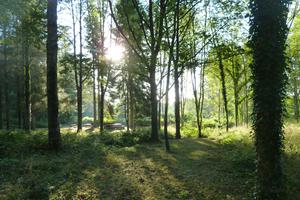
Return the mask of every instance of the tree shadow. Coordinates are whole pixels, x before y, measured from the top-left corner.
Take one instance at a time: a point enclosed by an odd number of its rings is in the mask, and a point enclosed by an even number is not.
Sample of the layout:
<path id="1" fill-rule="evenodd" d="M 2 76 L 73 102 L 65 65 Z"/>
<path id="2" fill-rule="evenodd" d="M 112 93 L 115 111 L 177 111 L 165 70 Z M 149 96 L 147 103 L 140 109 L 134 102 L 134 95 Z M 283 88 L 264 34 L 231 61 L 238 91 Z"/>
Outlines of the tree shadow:
<path id="1" fill-rule="evenodd" d="M 63 134 L 64 148 L 58 153 L 46 151 L 42 148 L 48 139 L 45 133 L 21 136 L 13 134 L 6 138 L 1 135 L 0 176 L 0 199 L 101 199 L 123 200 L 146 199 L 176 199 L 180 200 L 191 199 L 201 200 L 206 199 L 253 199 L 253 195 L 255 181 L 254 166 L 255 155 L 253 145 L 239 141 L 224 143 L 208 139 L 193 139 L 171 140 L 172 153 L 166 153 L 162 143 L 154 144 L 141 144 L 129 147 L 120 147 L 104 144 L 100 135 L 91 132 L 86 134 Z M 299 153 L 284 155 L 284 167 L 287 172 L 288 188 L 290 199 L 299 199 L 299 185 L 300 175 L 297 170 L 300 165 Z"/>

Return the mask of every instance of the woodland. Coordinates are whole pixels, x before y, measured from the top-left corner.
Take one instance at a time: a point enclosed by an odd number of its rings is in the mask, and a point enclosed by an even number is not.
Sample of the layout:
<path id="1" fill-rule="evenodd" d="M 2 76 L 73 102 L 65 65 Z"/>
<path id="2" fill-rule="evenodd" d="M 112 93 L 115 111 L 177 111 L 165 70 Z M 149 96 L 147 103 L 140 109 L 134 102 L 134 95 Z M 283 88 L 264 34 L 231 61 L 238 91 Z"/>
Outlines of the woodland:
<path id="1" fill-rule="evenodd" d="M 55 200 L 178 200 L 300 200 L 300 116 L 299 112 L 300 76 L 300 0 L 295 0 L 0 0 L 0 200 L 50 199 Z"/>

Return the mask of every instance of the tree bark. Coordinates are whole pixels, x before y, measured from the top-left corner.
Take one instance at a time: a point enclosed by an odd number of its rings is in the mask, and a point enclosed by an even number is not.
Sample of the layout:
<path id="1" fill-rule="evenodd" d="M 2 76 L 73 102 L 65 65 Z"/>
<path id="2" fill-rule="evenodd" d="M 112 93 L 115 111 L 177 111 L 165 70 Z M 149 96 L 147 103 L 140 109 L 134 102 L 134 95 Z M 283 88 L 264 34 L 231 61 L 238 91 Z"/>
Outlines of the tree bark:
<path id="1" fill-rule="evenodd" d="M 176 21 L 176 30 L 176 57 L 174 63 L 174 78 L 175 96 L 175 121 L 176 131 L 175 135 L 176 139 L 180 139 L 181 138 L 180 127 L 181 116 L 180 115 L 180 94 L 179 89 L 180 91 L 179 84 L 179 74 L 178 70 L 179 66 L 178 67 L 179 59 L 179 55 L 180 49 L 179 43 L 180 45 L 180 38 L 179 34 L 180 28 L 180 7 L 179 9 L 180 1 L 178 0 L 176 2 L 176 8 L 175 12 L 176 20 L 175 19 L 174 24 Z"/>
<path id="2" fill-rule="evenodd" d="M 83 73 L 83 59 L 82 61 L 83 54 L 82 49 L 83 51 L 82 34 L 82 0 L 80 0 L 79 5 L 79 45 L 79 66 L 78 79 L 77 98 L 77 132 L 80 132 L 82 129 L 82 104 L 83 98 L 82 100 L 83 84 L 83 77 L 82 79 Z"/>
<path id="3" fill-rule="evenodd" d="M 6 129 L 8 130 L 10 127 L 10 109 L 9 92 L 8 94 L 9 88 L 8 72 L 7 70 L 8 66 L 7 65 L 7 46 L 8 45 L 4 44 L 3 52 L 4 58 L 4 67 L 3 65 L 4 71 L 4 81 L 5 85 L 4 89 L 5 111 Z M 6 43 L 6 25 L 4 25 L 3 30 L 3 38 Z"/>
<path id="4" fill-rule="evenodd" d="M 99 109 L 99 118 L 100 128 L 100 132 L 103 132 L 104 128 L 104 113 L 105 97 L 105 89 L 103 84 L 101 81 L 100 86 L 100 94 Z M 102 79 L 103 81 L 103 76 Z"/>
<path id="5" fill-rule="evenodd" d="M 219 68 L 221 80 L 222 88 L 222 92 L 224 104 L 225 113 L 226 121 L 226 130 L 228 133 L 229 127 L 229 123 L 228 108 L 227 93 L 226 88 L 225 75 L 223 62 L 222 57 L 221 50 L 218 49 L 217 51 L 219 64 Z"/>
<path id="6" fill-rule="evenodd" d="M 57 0 L 48 0 L 47 19 L 48 19 L 47 24 L 48 35 L 47 36 L 47 92 L 48 114 L 48 141 L 50 149 L 58 150 L 61 146 L 61 137 L 60 132 L 58 115 L 59 107 L 58 95 L 57 82 L 57 55 L 58 47 L 57 40 L 58 42 L 57 27 Z"/>
<path id="7" fill-rule="evenodd" d="M 17 113 L 17 118 L 18 128 L 21 129 L 22 127 L 22 100 L 21 95 L 22 91 L 21 93 L 20 75 L 18 73 L 17 76 L 17 93 L 16 91 L 17 95 L 17 110 L 15 111 L 17 111 L 16 115 Z"/>
<path id="8" fill-rule="evenodd" d="M 299 97 L 298 88 L 297 81 L 295 77 L 293 77 L 293 82 L 294 98 L 293 96 L 294 104 L 294 116 L 297 122 L 299 122 Z"/>
<path id="9" fill-rule="evenodd" d="M 255 135 L 256 161 L 257 169 L 256 200 L 286 200 L 286 187 L 284 183 L 281 161 L 281 157 L 283 150 L 283 140 L 284 136 L 283 129 L 284 101 L 286 94 L 285 88 L 287 79 L 286 74 L 286 65 L 285 52 L 287 33 L 287 26 L 286 22 L 287 18 L 289 0 L 276 1 L 266 0 L 251 0 L 249 5 L 251 10 L 250 31 L 251 39 L 250 44 L 253 51 L 253 63 L 251 67 L 253 79 L 253 127 Z"/>
<path id="10" fill-rule="evenodd" d="M 31 122 L 31 85 L 30 87 L 31 81 L 30 73 L 29 54 L 29 46 L 28 42 L 29 41 L 25 41 L 24 48 L 24 57 L 25 61 L 24 72 L 25 75 L 24 80 L 25 84 L 24 82 L 25 103 L 24 122 L 24 128 L 26 132 L 30 132 L 31 126 L 30 128 Z M 24 39 L 26 40 L 26 38 Z"/>
<path id="11" fill-rule="evenodd" d="M 159 139 L 158 134 L 158 125 L 157 106 L 157 95 L 156 76 L 156 71 L 155 73 L 156 66 L 155 68 L 156 62 L 156 57 L 153 57 L 151 60 L 151 65 L 152 67 L 150 69 L 150 80 L 151 100 L 151 130 L 152 128 L 151 134 L 151 138 L 152 142 L 158 142 Z"/>

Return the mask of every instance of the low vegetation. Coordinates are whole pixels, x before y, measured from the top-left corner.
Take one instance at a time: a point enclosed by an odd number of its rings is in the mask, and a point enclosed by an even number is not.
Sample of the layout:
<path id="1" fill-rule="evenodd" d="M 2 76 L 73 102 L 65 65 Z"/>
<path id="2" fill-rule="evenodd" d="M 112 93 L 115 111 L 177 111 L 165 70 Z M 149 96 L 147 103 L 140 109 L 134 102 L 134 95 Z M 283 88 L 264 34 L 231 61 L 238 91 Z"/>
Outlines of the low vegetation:
<path id="1" fill-rule="evenodd" d="M 4 200 L 27 199 L 36 199 L 40 200 L 47 199 L 104 199 L 124 200 L 145 199 L 175 199 L 182 200 L 223 199 L 232 200 L 253 199 L 255 188 L 255 154 L 249 129 L 241 127 L 231 129 L 228 133 L 219 129 L 205 129 L 206 138 L 194 139 L 197 134 L 184 136 L 182 140 L 171 140 L 172 152 L 167 154 L 162 143 L 154 144 L 149 142 L 149 130 L 143 129 L 130 133 L 118 131 L 106 132 L 100 135 L 97 130 L 78 133 L 69 129 L 63 129 L 62 134 L 64 145 L 63 150 L 58 153 L 47 151 L 47 132 L 43 130 L 38 130 L 29 134 L 19 131 L 0 133 L 0 199 Z M 286 176 L 289 198 L 290 200 L 300 199 L 300 175 L 296 166 L 300 166 L 300 157 L 299 153 L 300 143 L 299 127 L 290 123 L 286 128 L 285 153 L 283 159 L 284 169 Z"/>

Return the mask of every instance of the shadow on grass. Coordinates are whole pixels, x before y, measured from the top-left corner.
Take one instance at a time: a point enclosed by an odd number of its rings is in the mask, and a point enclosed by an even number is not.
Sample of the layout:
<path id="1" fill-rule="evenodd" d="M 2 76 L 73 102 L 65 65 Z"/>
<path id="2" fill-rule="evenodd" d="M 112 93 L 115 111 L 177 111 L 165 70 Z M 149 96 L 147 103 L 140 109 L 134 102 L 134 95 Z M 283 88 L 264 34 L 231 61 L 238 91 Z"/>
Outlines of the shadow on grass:
<path id="1" fill-rule="evenodd" d="M 252 151 L 250 145 L 244 145 L 244 149 L 237 149 L 232 146 L 219 144 L 208 139 L 185 139 L 172 141 L 172 153 L 166 154 L 164 148 L 157 145 L 147 146 L 136 146 L 136 153 L 128 152 L 122 154 L 134 163 L 139 163 L 140 167 L 145 169 L 149 172 L 145 179 L 149 180 L 158 173 L 162 179 L 159 183 L 158 188 L 153 191 L 160 195 L 165 194 L 167 199 L 230 199 L 251 199 L 254 181 L 254 159 L 253 154 L 243 158 L 239 157 L 241 151 Z"/>
<path id="2" fill-rule="evenodd" d="M 41 200 L 46 199 L 100 199 L 100 197 L 106 199 L 141 199 L 140 193 L 131 183 L 127 178 L 117 172 L 122 171 L 108 153 L 107 147 L 100 142 L 99 135 L 92 134 L 83 136 L 78 134 L 64 134 L 63 139 L 65 145 L 63 150 L 57 153 L 53 153 L 45 150 L 44 147 L 47 141 L 47 135 L 42 132 L 40 133 L 36 132 L 32 134 L 14 133 L 0 135 L 1 142 L 0 143 L 1 150 L 0 165 L 0 199 L 37 199 Z"/>
<path id="3" fill-rule="evenodd" d="M 159 200 L 168 199 L 176 200 L 193 199 L 199 200 L 206 199 L 234 199 L 238 200 L 247 199 L 253 199 L 252 195 L 254 190 L 254 162 L 255 154 L 251 143 L 247 143 L 240 140 L 234 140 L 223 142 L 219 142 L 208 139 L 193 139 L 171 140 L 172 153 L 165 152 L 163 143 L 155 144 L 123 145 L 128 139 L 122 139 L 116 143 L 110 141 L 114 136 L 101 136 L 92 132 L 79 134 L 63 133 L 64 148 L 61 152 L 55 153 L 45 151 L 44 147 L 47 141 L 47 134 L 43 131 L 39 131 L 32 134 L 26 134 L 17 132 L 9 133 L 0 133 L 0 199 L 92 199 L 132 200 L 147 199 Z M 297 170 L 300 165 L 299 153 L 285 155 L 285 167 L 288 172 L 288 186 L 291 199 L 299 199 L 299 184 L 300 176 Z M 131 137 L 130 142 L 139 142 L 135 137 Z"/>

